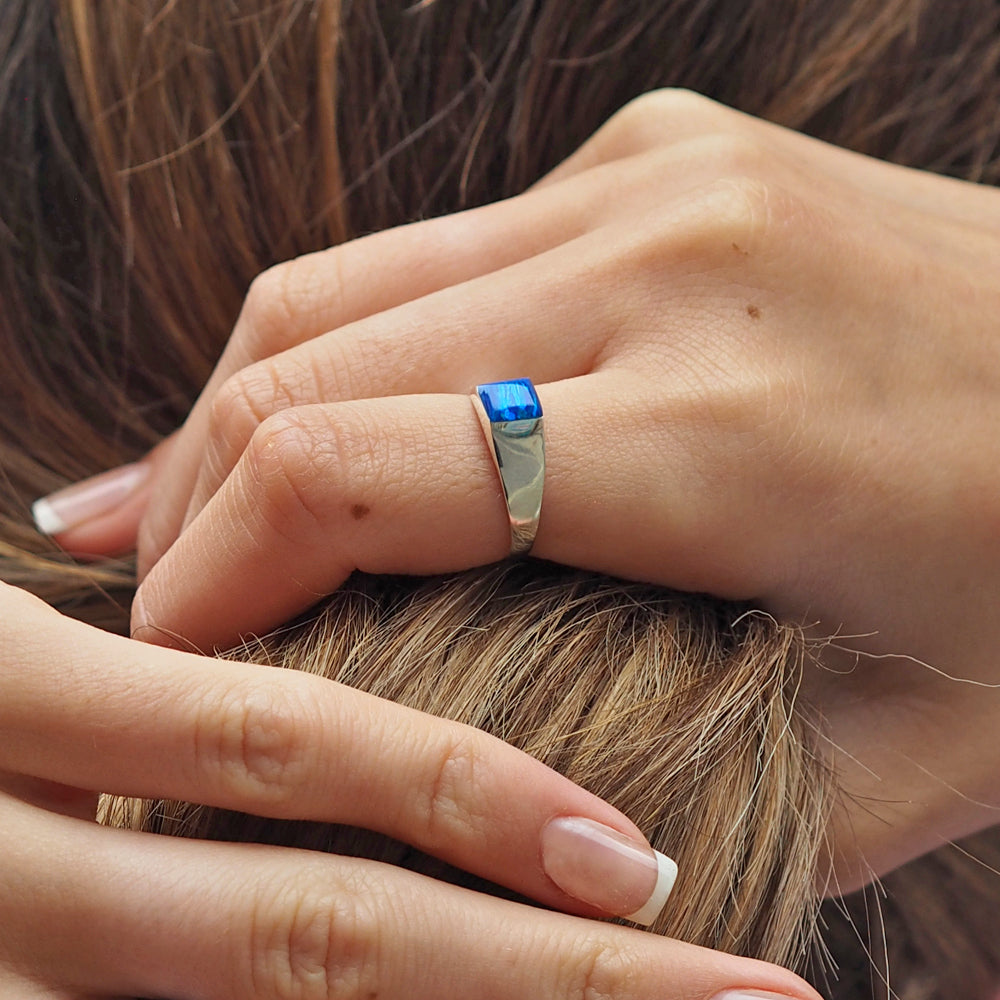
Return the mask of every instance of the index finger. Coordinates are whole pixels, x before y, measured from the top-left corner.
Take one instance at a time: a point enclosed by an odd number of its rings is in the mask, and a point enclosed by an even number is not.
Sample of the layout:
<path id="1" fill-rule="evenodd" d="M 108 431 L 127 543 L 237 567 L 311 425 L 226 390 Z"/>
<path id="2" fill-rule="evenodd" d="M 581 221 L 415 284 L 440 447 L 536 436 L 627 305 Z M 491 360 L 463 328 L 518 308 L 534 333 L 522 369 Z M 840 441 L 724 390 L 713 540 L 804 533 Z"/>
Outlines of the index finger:
<path id="1" fill-rule="evenodd" d="M 148 798 L 180 799 L 272 817 L 345 823 L 387 834 L 457 866 L 554 907 L 587 915 L 612 914 L 650 923 L 664 903 L 677 870 L 671 861 L 653 851 L 637 828 L 619 812 L 524 753 L 472 727 L 433 717 L 312 675 L 270 667 L 217 660 L 135 642 L 69 620 L 20 591 L 5 586 L 2 592 L 10 613 L 0 628 L 7 669 L 0 671 L 0 730 L 9 735 L 0 746 L 0 768 L 78 787 Z"/>

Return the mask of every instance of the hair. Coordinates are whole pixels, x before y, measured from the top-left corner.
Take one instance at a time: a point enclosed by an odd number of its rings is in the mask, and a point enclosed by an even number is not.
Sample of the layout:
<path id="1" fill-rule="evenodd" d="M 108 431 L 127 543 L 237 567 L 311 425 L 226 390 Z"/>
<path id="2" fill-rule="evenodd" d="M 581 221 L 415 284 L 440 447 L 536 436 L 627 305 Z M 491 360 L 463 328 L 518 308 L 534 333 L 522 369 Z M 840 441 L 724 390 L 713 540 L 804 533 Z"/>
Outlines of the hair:
<path id="1" fill-rule="evenodd" d="M 511 0 L 497 3 L 421 0 L 408 8 L 369 0 L 244 0 L 240 3 L 11 0 L 0 7 L 0 117 L 5 183 L 0 189 L 0 394 L 0 575 L 88 622 L 123 631 L 135 576 L 130 559 L 77 565 L 34 531 L 29 501 L 71 481 L 140 456 L 182 421 L 227 339 L 251 279 L 274 262 L 370 232 L 503 198 L 521 191 L 567 155 L 628 99 L 656 87 L 680 86 L 860 152 L 988 184 L 1000 180 L 1000 10 L 993 0 L 800 0 L 783 6 L 767 0 Z M 239 655 L 323 673 L 422 709 L 479 725 L 524 748 L 624 810 L 682 866 L 683 877 L 657 929 L 694 942 L 781 962 L 809 973 L 831 997 L 890 996 L 915 1000 L 986 996 L 1000 981 L 1000 949 L 992 932 L 996 837 L 941 851 L 883 880 L 882 887 L 819 911 L 815 877 L 824 826 L 838 791 L 824 763 L 821 722 L 796 695 L 809 648 L 798 632 L 745 608 L 530 563 L 434 581 L 356 579 L 311 618 Z M 458 878 L 408 849 L 356 831 L 273 822 L 177 804 L 116 804 L 111 813 L 174 834 L 259 840 L 365 853 Z M 834 963 L 822 955 L 821 927 Z"/>

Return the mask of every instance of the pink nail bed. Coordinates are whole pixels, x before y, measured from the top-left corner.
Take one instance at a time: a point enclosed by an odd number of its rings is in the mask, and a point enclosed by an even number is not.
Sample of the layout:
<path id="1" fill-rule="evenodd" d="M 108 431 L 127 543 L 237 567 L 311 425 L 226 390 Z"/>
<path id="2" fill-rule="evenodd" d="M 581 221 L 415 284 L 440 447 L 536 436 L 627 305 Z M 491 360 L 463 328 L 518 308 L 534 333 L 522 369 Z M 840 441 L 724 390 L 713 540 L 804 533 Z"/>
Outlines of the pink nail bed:
<path id="1" fill-rule="evenodd" d="M 94 518 L 110 513 L 132 495 L 147 479 L 151 471 L 148 463 L 133 463 L 109 471 L 93 477 L 37 500 L 32 507 L 32 513 L 36 526 L 41 533 L 48 535 L 56 535 L 77 527 Z"/>
<path id="2" fill-rule="evenodd" d="M 607 826 L 582 817 L 560 817 L 550 821 L 542 831 L 542 862 L 547 875 L 567 894 L 613 915 L 621 916 L 647 926 L 657 917 L 668 899 L 677 875 L 677 866 L 671 859 L 657 852 L 645 842 L 635 840 Z"/>

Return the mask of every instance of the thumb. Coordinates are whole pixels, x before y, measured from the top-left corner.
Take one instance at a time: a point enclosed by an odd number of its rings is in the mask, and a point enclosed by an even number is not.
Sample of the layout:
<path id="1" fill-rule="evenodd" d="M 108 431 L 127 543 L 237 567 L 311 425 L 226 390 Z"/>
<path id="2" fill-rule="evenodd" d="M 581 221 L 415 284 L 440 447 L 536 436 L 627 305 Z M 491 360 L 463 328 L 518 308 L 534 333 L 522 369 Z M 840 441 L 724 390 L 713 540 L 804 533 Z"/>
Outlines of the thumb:
<path id="1" fill-rule="evenodd" d="M 89 557 L 117 555 L 135 550 L 139 525 L 147 507 L 152 489 L 178 438 L 176 433 L 163 441 L 139 461 L 118 467 L 81 481 L 38 500 L 32 505 L 32 515 L 39 531 L 54 538 L 62 548 L 76 556 Z"/>

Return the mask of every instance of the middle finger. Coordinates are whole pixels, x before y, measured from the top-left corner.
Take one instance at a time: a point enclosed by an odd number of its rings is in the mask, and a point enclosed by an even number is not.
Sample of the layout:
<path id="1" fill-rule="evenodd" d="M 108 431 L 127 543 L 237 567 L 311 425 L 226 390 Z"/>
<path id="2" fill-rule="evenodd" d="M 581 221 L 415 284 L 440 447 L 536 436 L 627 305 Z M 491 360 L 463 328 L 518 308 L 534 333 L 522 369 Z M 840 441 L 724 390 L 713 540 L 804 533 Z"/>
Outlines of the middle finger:
<path id="1" fill-rule="evenodd" d="M 204 453 L 183 526 L 188 527 L 235 468 L 261 423 L 278 411 L 302 405 L 415 394 L 468 393 L 475 384 L 531 374 L 538 383 L 570 378 L 590 372 L 610 332 L 621 325 L 623 317 L 597 282 L 581 288 L 580 269 L 598 268 L 607 251 L 603 241 L 592 238 L 574 241 L 557 250 L 376 315 L 249 366 L 226 380 L 213 401 Z M 547 331 L 573 330 L 570 337 L 551 335 Z M 545 330 L 539 330 L 538 318 L 545 316 Z"/>

